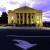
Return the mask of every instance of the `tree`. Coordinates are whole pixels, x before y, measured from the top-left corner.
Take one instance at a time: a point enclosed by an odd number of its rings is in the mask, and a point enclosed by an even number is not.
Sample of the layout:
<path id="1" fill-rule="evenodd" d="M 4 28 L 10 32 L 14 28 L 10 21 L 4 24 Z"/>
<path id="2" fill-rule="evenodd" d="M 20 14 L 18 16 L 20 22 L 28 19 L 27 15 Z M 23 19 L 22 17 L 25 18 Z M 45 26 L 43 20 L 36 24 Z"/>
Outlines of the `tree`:
<path id="1" fill-rule="evenodd" d="M 47 27 L 50 27 L 50 22 L 44 22 L 43 25 Z"/>
<path id="2" fill-rule="evenodd" d="M 2 24 L 7 24 L 8 22 L 8 17 L 6 16 L 8 16 L 6 12 L 3 12 L 1 16 L 2 20 Z"/>

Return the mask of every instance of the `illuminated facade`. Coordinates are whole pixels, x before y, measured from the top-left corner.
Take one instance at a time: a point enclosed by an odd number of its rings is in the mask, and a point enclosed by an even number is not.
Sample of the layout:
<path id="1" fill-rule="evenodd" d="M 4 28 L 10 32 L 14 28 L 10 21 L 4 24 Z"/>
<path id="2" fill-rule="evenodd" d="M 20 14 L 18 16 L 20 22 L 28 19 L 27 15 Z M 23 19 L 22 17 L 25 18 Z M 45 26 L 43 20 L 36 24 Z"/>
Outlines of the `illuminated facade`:
<path id="1" fill-rule="evenodd" d="M 42 10 L 38 10 L 25 6 L 22 7 L 17 9 L 16 9 L 13 11 L 9 10 L 8 13 L 8 24 L 15 24 L 13 23 L 21 25 L 22 24 L 26 24 L 30 25 L 35 24 L 37 26 L 43 26 L 42 19 Z"/>

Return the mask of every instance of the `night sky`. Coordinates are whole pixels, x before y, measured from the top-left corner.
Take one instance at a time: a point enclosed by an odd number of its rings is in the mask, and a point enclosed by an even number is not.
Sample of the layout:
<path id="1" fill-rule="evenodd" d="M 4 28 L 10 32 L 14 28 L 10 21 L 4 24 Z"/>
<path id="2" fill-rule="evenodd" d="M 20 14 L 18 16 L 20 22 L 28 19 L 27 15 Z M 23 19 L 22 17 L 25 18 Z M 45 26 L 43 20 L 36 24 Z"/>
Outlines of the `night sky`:
<path id="1" fill-rule="evenodd" d="M 43 12 L 42 18 L 43 22 L 46 21 L 48 21 L 49 23 L 50 19 L 50 0 L 0 0 L 0 14 L 1 16 L 2 12 L 8 12 L 8 10 L 13 10 L 20 7 L 25 6 L 25 5 L 38 10 L 42 10 Z"/>

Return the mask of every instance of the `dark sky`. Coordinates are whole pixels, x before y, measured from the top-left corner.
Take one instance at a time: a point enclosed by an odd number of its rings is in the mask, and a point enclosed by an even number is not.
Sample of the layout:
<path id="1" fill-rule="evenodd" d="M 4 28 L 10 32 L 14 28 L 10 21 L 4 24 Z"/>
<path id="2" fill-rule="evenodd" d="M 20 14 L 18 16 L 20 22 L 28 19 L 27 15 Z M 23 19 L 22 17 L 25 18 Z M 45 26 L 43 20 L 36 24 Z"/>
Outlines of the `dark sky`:
<path id="1" fill-rule="evenodd" d="M 1 16 L 2 12 L 8 12 L 8 10 L 13 10 L 20 7 L 25 6 L 25 5 L 38 10 L 42 10 L 43 11 L 42 20 L 45 21 L 50 21 L 50 0 L 0 0 L 0 14 Z"/>

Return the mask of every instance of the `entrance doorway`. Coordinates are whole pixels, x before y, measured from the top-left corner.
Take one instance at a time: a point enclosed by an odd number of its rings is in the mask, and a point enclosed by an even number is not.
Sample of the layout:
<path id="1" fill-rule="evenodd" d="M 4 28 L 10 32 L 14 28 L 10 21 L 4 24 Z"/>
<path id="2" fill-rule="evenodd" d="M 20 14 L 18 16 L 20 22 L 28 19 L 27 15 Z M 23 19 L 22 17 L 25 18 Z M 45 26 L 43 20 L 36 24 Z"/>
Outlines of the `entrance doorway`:
<path id="1" fill-rule="evenodd" d="M 26 24 L 26 15 L 25 17 L 25 26 Z"/>
<path id="2" fill-rule="evenodd" d="M 13 25 L 13 20 L 12 23 Z"/>

